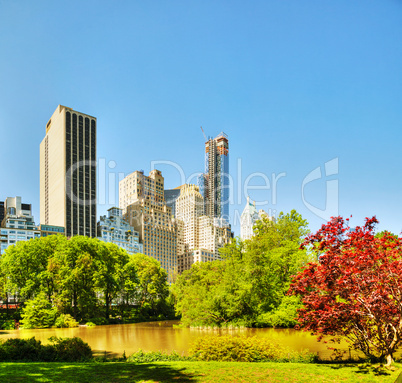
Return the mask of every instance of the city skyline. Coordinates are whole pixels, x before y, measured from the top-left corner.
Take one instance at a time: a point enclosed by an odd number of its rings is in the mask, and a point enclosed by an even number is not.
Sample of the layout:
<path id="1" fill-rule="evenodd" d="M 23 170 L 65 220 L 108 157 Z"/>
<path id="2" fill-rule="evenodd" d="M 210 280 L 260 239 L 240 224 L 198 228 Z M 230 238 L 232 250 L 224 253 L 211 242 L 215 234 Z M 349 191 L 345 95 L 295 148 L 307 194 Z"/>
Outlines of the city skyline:
<path id="1" fill-rule="evenodd" d="M 314 1 L 284 3 L 277 1 L 247 5 L 222 1 L 212 4 L 197 2 L 178 7 L 160 3 L 146 4 L 136 2 L 111 6 L 99 1 L 95 11 L 89 4 L 71 3 L 79 12 L 65 14 L 63 20 L 53 17 L 59 9 L 54 3 L 1 3 L 0 26 L 15 33 L 2 33 L 0 39 L 4 59 L 0 61 L 0 132 L 7 142 L 0 152 L 1 201 L 10 196 L 19 196 L 32 203 L 33 215 L 39 219 L 39 146 L 47 120 L 59 103 L 98 117 L 98 161 L 105 164 L 105 203 L 98 208 L 97 219 L 116 203 L 109 204 L 109 178 L 114 173 L 116 189 L 110 190 L 110 195 L 117 197 L 118 173 L 128 174 L 135 169 L 152 170 L 153 160 L 165 176 L 167 190 L 182 185 L 178 169 L 168 163 L 178 164 L 188 178 L 194 172 L 203 172 L 203 150 L 205 143 L 200 126 L 213 138 L 222 130 L 230 136 L 230 170 L 234 183 L 234 202 L 230 207 L 230 215 L 243 210 L 247 198 L 242 187 L 250 175 L 257 174 L 249 183 L 260 186 L 270 180 L 271 189 L 250 190 L 250 199 L 269 202 L 259 206 L 270 214 L 270 209 L 287 212 L 294 208 L 308 221 L 313 232 L 324 222 L 318 210 L 325 211 L 328 182 L 336 181 L 338 186 L 338 213 L 346 218 L 352 215 L 351 225 L 361 224 L 366 216 L 376 215 L 380 221 L 379 230 L 388 229 L 399 234 L 402 228 L 402 209 L 399 196 L 402 184 L 396 168 L 399 156 L 402 86 L 400 68 L 402 64 L 402 49 L 397 38 L 402 32 L 400 20 L 401 4 L 392 0 L 375 3 L 342 1 L 318 6 Z M 86 52 L 77 60 L 72 51 Z M 232 225 L 236 235 L 240 234 L 239 225 Z"/>

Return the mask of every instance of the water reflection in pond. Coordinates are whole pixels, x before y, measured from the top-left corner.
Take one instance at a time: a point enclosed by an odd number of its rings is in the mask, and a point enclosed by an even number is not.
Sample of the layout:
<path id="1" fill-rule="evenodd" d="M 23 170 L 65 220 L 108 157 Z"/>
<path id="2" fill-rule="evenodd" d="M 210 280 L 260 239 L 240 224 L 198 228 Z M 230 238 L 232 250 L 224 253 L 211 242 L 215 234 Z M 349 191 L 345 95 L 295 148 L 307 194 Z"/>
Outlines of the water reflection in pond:
<path id="1" fill-rule="evenodd" d="M 307 348 L 312 352 L 319 352 L 320 357 L 327 358 L 332 353 L 327 349 L 327 345 L 317 341 L 316 337 L 304 332 L 292 329 L 222 329 L 218 330 L 206 329 L 177 328 L 172 325 L 180 323 L 176 321 L 166 321 L 164 322 L 148 322 L 144 323 L 87 327 L 82 326 L 77 328 L 67 329 L 28 329 L 5 331 L 0 331 L 0 339 L 15 338 L 28 338 L 33 336 L 46 344 L 50 336 L 65 337 L 80 337 L 86 342 L 98 353 L 105 352 L 115 355 L 122 355 L 124 351 L 129 355 L 141 349 L 145 351 L 154 351 L 163 350 L 170 351 L 175 350 L 180 353 L 187 353 L 192 342 L 198 337 L 210 334 L 226 334 L 264 337 L 270 339 L 274 342 L 299 351 Z M 341 344 L 343 348 L 347 349 L 346 344 Z"/>

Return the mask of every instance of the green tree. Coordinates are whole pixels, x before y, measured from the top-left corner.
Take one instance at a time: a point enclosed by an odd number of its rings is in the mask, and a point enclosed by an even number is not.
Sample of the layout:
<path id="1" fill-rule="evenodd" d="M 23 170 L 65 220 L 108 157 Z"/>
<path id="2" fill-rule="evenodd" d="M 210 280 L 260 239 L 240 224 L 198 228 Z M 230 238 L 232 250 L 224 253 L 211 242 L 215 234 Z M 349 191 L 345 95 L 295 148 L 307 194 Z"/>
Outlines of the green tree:
<path id="1" fill-rule="evenodd" d="M 169 287 L 167 281 L 167 272 L 161 268 L 160 263 L 155 259 L 139 253 L 131 256 L 131 261 L 136 270 L 138 279 L 138 284 L 136 294 L 136 300 L 140 307 L 144 311 L 149 310 L 153 316 L 158 314 L 158 307 L 165 302 L 169 294 Z"/>
<path id="2" fill-rule="evenodd" d="M 98 266 L 98 246 L 100 241 L 91 238 L 80 236 L 75 236 L 69 240 L 67 246 L 55 254 L 52 260 L 53 270 L 56 275 L 58 290 L 58 294 L 55 298 L 60 311 L 67 313 L 72 313 L 75 319 L 86 318 L 92 317 L 96 313 L 97 299 L 95 285 L 95 276 Z"/>
<path id="3" fill-rule="evenodd" d="M 187 324 L 223 326 L 221 325 L 242 325 L 246 326 L 263 325 L 272 325 L 272 320 L 267 321 L 266 313 L 273 313 L 279 308 L 281 315 L 277 316 L 283 325 L 292 324 L 298 302 L 285 298 L 284 306 L 280 307 L 290 284 L 291 278 L 313 258 L 307 251 L 299 249 L 303 239 L 308 232 L 307 222 L 293 209 L 289 214 L 281 213 L 276 221 L 265 219 L 258 221 L 255 227 L 255 235 L 252 239 L 244 241 L 237 239 L 224 247 L 221 251 L 223 261 L 193 265 L 190 271 L 185 272 L 178 278 L 173 290 L 176 298 L 176 312 L 181 315 L 183 323 Z M 293 316 L 287 320 L 282 316 L 286 313 Z"/>
<path id="4" fill-rule="evenodd" d="M 52 306 L 52 305 L 48 300 L 45 292 L 41 292 L 33 299 L 28 301 L 26 305 L 22 311 L 22 319 L 21 323 L 24 328 L 45 328 L 52 327 L 55 322 L 57 314 L 57 308 Z"/>
<path id="5" fill-rule="evenodd" d="M 114 244 L 99 242 L 97 254 L 98 254 L 98 262 L 95 274 L 94 273 L 95 286 L 102 296 L 105 304 L 105 315 L 106 319 L 109 319 L 110 311 L 110 307 L 114 299 L 120 296 L 122 290 L 125 284 L 125 277 L 129 276 L 125 272 L 125 265 L 129 262 L 129 257 L 126 251 Z"/>
<path id="6" fill-rule="evenodd" d="M 49 260 L 57 249 L 64 246 L 67 240 L 64 236 L 58 235 L 44 238 L 40 238 L 24 242 L 19 242 L 15 245 L 7 248 L 0 261 L 1 268 L 6 276 L 6 288 L 9 293 L 16 294 L 21 300 L 27 300 L 32 298 L 41 291 L 45 293 L 49 303 L 55 290 L 54 274 L 48 269 Z"/>

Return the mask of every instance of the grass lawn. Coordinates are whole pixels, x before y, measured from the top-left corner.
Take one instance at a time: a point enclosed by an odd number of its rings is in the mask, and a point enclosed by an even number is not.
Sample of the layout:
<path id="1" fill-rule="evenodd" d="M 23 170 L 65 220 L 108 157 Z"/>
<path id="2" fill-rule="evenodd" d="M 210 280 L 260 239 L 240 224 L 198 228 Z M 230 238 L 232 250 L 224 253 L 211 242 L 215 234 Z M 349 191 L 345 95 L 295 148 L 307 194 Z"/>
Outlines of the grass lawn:
<path id="1" fill-rule="evenodd" d="M 397 363 L 395 371 L 378 371 L 372 366 L 367 368 L 363 365 L 338 365 L 283 363 L 255 363 L 223 362 L 158 362 L 147 364 L 140 364 L 120 362 L 109 362 L 105 363 L 0 363 L 0 382 L 64 382 L 85 383 L 112 382 L 207 382 L 237 383 L 246 382 L 282 382 L 286 383 L 309 382 L 320 383 L 331 382 L 375 382 L 394 383 L 402 370 L 402 365 Z"/>

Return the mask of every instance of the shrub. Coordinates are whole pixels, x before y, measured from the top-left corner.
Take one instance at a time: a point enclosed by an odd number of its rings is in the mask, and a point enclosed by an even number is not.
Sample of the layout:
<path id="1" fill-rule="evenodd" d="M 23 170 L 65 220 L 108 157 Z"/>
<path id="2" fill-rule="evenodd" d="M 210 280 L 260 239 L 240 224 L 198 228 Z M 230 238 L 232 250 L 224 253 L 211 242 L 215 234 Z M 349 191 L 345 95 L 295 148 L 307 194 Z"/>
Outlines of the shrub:
<path id="1" fill-rule="evenodd" d="M 226 335 L 228 336 L 207 336 L 196 339 L 188 353 L 196 360 L 207 361 L 227 361 L 250 362 L 266 362 L 270 361 L 283 362 L 311 362 L 317 359 L 316 354 L 309 353 L 308 350 L 300 352 L 294 351 L 279 345 L 273 343 L 268 339 L 255 337 L 235 336 Z"/>
<path id="2" fill-rule="evenodd" d="M 52 361 L 54 357 L 53 352 L 48 346 L 43 346 L 40 341 L 34 338 L 24 339 L 12 338 L 0 343 L 0 361 Z"/>
<path id="3" fill-rule="evenodd" d="M 69 328 L 78 327 L 79 324 L 78 323 L 70 314 L 62 314 L 56 319 L 55 323 L 55 327 L 62 328 Z"/>
<path id="4" fill-rule="evenodd" d="M 94 323 L 96 325 L 105 325 L 109 324 L 108 320 L 106 318 L 102 317 L 95 317 L 97 318 L 92 318 L 88 321 Z"/>
<path id="5" fill-rule="evenodd" d="M 145 363 L 160 361 L 187 361 L 192 360 L 192 358 L 184 355 L 180 355 L 175 351 L 169 354 L 165 352 L 158 351 L 154 352 L 145 352 L 139 349 L 139 351 L 129 356 L 127 359 L 128 362 Z"/>
<path id="6" fill-rule="evenodd" d="M 49 345 L 42 345 L 41 342 L 33 337 L 33 338 L 26 339 L 12 338 L 0 343 L 0 361 L 36 361 L 47 362 L 60 361 L 67 362 L 86 361 L 92 358 L 92 351 L 89 345 L 81 340 L 80 338 L 59 338 L 53 337 L 48 339 L 53 343 Z"/>
<path id="7" fill-rule="evenodd" d="M 0 322 L 0 330 L 11 330 L 15 329 L 15 321 L 13 320 L 4 320 Z"/>
<path id="8" fill-rule="evenodd" d="M 76 337 L 70 338 L 64 338 L 52 337 L 48 339 L 52 342 L 52 343 L 56 356 L 56 361 L 71 362 L 86 361 L 92 359 L 92 351 L 90 346 L 80 338 Z"/>
<path id="9" fill-rule="evenodd" d="M 88 327 L 94 327 L 97 325 L 95 323 L 91 322 L 87 322 L 86 325 Z"/>
<path id="10" fill-rule="evenodd" d="M 23 310 L 21 323 L 23 327 L 28 329 L 33 328 L 45 328 L 52 327 L 55 321 L 57 314 L 57 308 L 52 306 L 50 302 L 47 299 L 44 293 L 40 293 L 35 299 L 29 300 Z"/>

